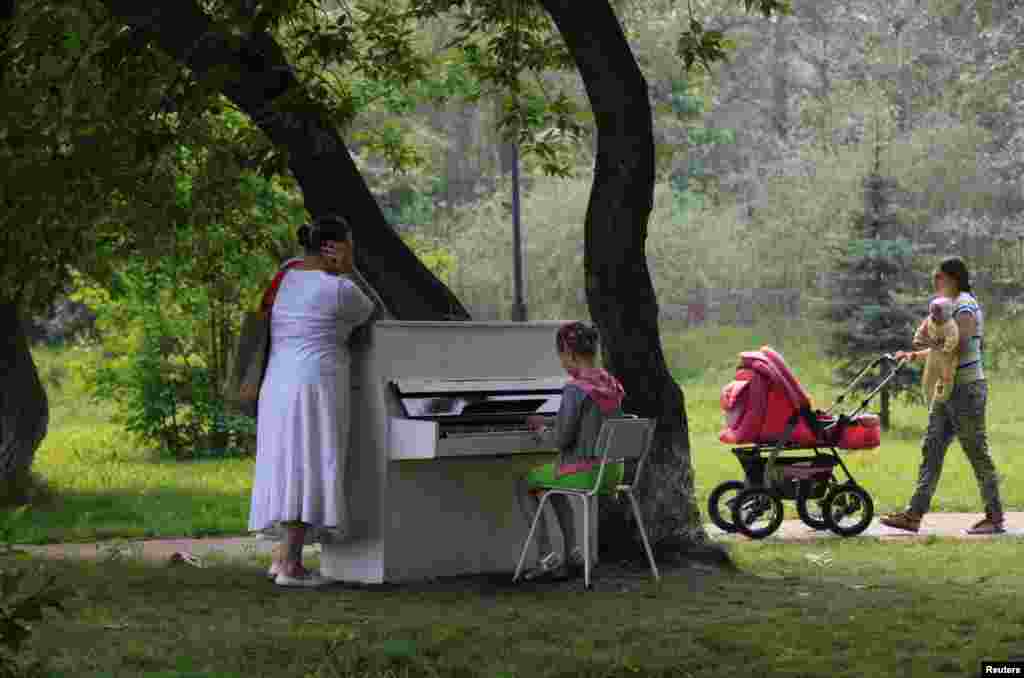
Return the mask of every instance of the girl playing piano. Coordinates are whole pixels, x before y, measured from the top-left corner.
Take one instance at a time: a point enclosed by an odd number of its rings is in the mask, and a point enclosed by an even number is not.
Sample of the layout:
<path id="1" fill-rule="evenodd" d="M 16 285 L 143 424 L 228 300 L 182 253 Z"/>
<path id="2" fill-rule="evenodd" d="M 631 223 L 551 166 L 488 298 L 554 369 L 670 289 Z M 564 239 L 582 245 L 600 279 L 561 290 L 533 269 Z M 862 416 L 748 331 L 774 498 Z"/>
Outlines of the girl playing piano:
<path id="1" fill-rule="evenodd" d="M 540 416 L 529 417 L 527 422 L 531 429 L 558 449 L 559 457 L 555 462 L 534 468 L 523 480 L 521 495 L 526 497 L 534 512 L 539 508 L 540 486 L 591 489 L 594 485 L 601 461 L 594 456 L 594 448 L 604 419 L 622 415 L 621 404 L 625 393 L 619 381 L 605 370 L 594 366 L 598 343 L 597 330 L 583 323 L 574 322 L 562 326 L 556 334 L 556 348 L 562 365 L 571 377 L 564 387 L 560 409 L 552 432 L 547 431 Z M 553 550 L 546 521 L 542 519 L 537 526 L 537 542 L 541 556 L 538 566 L 525 574 L 526 580 L 544 577 L 563 578 L 583 574 L 583 551 L 578 547 L 572 505 L 568 497 L 554 494 L 550 499 L 564 537 L 566 557 Z M 621 481 L 623 473 L 622 463 L 607 464 L 601 486 L 613 487 Z"/>

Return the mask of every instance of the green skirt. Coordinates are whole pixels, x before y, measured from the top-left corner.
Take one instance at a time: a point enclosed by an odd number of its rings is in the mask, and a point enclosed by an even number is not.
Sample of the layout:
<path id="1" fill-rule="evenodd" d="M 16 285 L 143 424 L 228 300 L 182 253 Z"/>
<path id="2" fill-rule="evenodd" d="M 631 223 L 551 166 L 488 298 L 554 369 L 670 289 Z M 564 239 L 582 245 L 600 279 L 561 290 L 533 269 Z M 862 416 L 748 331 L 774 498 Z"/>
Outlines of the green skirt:
<path id="1" fill-rule="evenodd" d="M 593 488 L 600 469 L 599 465 L 588 471 L 583 471 L 556 477 L 557 462 L 552 462 L 532 469 L 526 476 L 527 485 L 531 489 L 548 488 L 552 487 L 569 489 L 588 490 Z M 614 492 L 617 485 L 621 483 L 624 473 L 623 462 L 606 464 L 599 491 L 602 494 L 610 494 Z"/>

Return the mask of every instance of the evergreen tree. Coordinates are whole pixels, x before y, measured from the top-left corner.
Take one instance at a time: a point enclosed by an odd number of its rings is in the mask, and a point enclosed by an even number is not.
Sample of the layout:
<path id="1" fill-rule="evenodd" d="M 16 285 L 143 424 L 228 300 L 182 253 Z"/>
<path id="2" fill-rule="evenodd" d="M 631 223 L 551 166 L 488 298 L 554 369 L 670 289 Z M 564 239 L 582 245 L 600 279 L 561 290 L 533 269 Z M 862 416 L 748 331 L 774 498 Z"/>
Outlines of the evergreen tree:
<path id="1" fill-rule="evenodd" d="M 872 171 L 864 180 L 864 211 L 856 216 L 851 238 L 838 248 L 832 286 L 832 293 L 827 315 L 833 324 L 828 351 L 829 356 L 839 361 L 835 376 L 847 384 L 870 361 L 882 354 L 908 348 L 918 319 L 926 306 L 924 298 L 910 305 L 899 300 L 898 295 L 913 282 L 912 258 L 914 250 L 910 241 L 901 236 L 902 227 L 894 208 L 899 185 L 892 179 L 881 174 L 879 149 L 876 145 Z M 890 427 L 890 397 L 901 393 L 919 400 L 919 374 L 907 366 L 881 392 L 881 423 L 884 431 Z M 883 363 L 877 373 L 865 375 L 857 387 L 864 393 L 873 390 L 894 366 Z"/>

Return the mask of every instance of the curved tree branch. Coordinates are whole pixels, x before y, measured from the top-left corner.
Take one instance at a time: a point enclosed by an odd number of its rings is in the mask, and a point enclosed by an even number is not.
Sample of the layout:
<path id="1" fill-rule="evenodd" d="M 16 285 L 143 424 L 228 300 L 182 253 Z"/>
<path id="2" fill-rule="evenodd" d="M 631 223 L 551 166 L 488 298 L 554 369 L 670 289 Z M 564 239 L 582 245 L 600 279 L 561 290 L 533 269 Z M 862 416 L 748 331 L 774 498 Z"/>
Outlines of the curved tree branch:
<path id="1" fill-rule="evenodd" d="M 275 145 L 288 151 L 289 167 L 302 189 L 307 209 L 315 217 L 334 212 L 347 217 L 353 225 L 357 266 L 396 318 L 411 320 L 469 320 L 469 315 L 454 294 L 421 263 L 387 222 L 324 107 L 303 89 L 279 44 L 265 32 L 238 37 L 230 36 L 208 17 L 195 0 L 103 0 L 110 12 L 132 27 L 146 31 L 160 48 L 195 72 L 197 78 L 218 79 L 220 91 L 253 119 Z"/>

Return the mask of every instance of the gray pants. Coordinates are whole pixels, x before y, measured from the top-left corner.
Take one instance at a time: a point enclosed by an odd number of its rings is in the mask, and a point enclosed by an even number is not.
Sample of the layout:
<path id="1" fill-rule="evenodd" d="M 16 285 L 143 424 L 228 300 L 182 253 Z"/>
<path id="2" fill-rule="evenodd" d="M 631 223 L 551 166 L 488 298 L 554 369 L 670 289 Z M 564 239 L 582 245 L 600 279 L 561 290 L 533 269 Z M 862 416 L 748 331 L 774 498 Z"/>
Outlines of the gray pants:
<path id="1" fill-rule="evenodd" d="M 987 515 L 1002 515 L 1002 509 L 998 488 L 998 476 L 989 453 L 985 422 L 985 411 L 987 399 L 987 383 L 982 380 L 954 387 L 949 399 L 945 402 L 935 403 L 930 411 L 927 432 L 922 445 L 922 457 L 916 489 L 907 510 L 921 516 L 927 512 L 941 475 L 945 454 L 954 436 L 958 437 L 962 448 L 972 466 Z"/>

